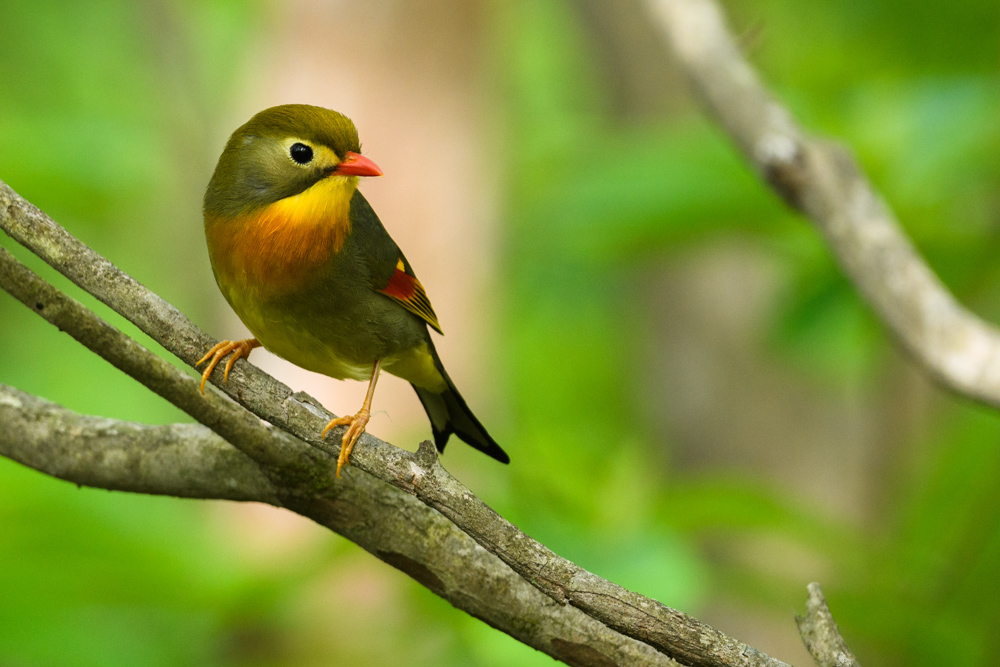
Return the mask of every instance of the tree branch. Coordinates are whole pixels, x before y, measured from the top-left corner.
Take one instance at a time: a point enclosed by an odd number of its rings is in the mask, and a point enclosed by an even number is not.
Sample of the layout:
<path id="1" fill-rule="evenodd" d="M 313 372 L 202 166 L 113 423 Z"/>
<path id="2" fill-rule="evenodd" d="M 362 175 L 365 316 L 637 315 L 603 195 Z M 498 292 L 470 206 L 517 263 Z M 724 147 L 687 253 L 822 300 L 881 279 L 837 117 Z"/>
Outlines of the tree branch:
<path id="1" fill-rule="evenodd" d="M 352 455 L 349 477 L 362 478 L 353 471 L 363 471 L 413 496 L 437 511 L 542 592 L 560 604 L 570 604 L 619 633 L 646 643 L 668 656 L 694 666 L 740 665 L 778 667 L 784 664 L 676 610 L 589 573 L 530 538 L 482 502 L 439 464 L 435 448 L 428 444 L 413 455 L 365 434 Z M 0 227 L 78 285 L 128 319 L 190 365 L 215 342 L 189 322 L 184 315 L 75 238 L 0 181 Z M 305 394 L 298 394 L 242 359 L 233 369 L 230 383 L 217 386 L 251 412 L 326 453 L 339 451 L 318 437 L 331 415 Z M 6 253 L 0 253 L 2 286 L 30 306 L 41 293 L 60 306 L 36 311 L 75 337 L 76 324 L 83 322 L 80 341 L 90 338 L 89 328 L 98 328 L 102 336 L 95 352 L 108 345 L 108 329 L 125 336 L 44 282 Z M 229 435 L 217 430 L 256 462 L 275 467 L 285 475 L 284 484 L 305 485 L 313 495 L 335 484 L 328 459 L 321 464 L 299 444 L 280 454 L 260 442 L 250 426 L 231 416 L 221 424 Z M 196 380 L 185 375 L 189 387 L 172 375 L 166 383 L 160 380 L 169 370 L 159 367 L 162 361 L 128 338 L 115 344 L 138 347 L 149 357 L 148 362 L 125 358 L 129 373 L 215 430 L 214 415 L 203 413 L 205 404 L 190 406 L 188 399 Z M 308 516 L 312 505 L 288 506 Z M 147 362 L 153 370 L 151 379 L 144 374 Z M 212 399 L 212 404 L 226 411 L 228 406 Z M 213 383 L 221 381 L 221 370 L 213 374 Z M 73 316 L 57 318 L 64 308 Z"/>
<path id="2" fill-rule="evenodd" d="M 270 466 L 309 471 L 322 464 L 321 454 L 283 431 L 267 427 L 245 410 L 214 391 L 203 396 L 191 377 L 159 357 L 109 324 L 78 302 L 66 296 L 31 271 L 4 248 L 0 247 L 0 286 L 44 319 L 70 335 L 83 345 L 239 447 L 256 462 Z M 276 440 L 282 447 L 275 447 Z"/>
<path id="3" fill-rule="evenodd" d="M 819 667 L 861 667 L 841 636 L 818 583 L 811 583 L 808 587 L 807 613 L 805 617 L 796 616 L 796 621 L 801 636 L 807 648 Z"/>
<path id="4" fill-rule="evenodd" d="M 575 608 L 555 604 L 447 520 L 412 497 L 365 475 L 344 478 L 321 494 L 303 494 L 300 489 L 277 485 L 252 460 L 203 426 L 188 424 L 152 426 L 81 415 L 0 384 L 0 455 L 64 480 L 98 488 L 194 498 L 213 498 L 260 502 L 287 507 L 348 538 L 466 612 L 525 643 L 571 665 L 602 667 L 606 665 L 671 665 L 676 663 L 644 644 L 619 635 Z"/>
<path id="5" fill-rule="evenodd" d="M 927 265 L 903 231 L 894 215 L 844 148 L 804 133 L 787 110 L 774 100 L 739 51 L 726 26 L 721 10 L 713 0 L 647 0 L 652 15 L 703 101 L 758 173 L 789 205 L 807 215 L 819 228 L 843 269 L 873 310 L 917 363 L 945 388 L 993 407 L 1000 407 L 1000 332 L 961 306 Z"/>
<path id="6" fill-rule="evenodd" d="M 198 381 L 164 361 L 37 276 L 0 247 L 0 286 L 48 321 L 227 439 L 275 480 L 276 495 L 256 499 L 286 507 L 344 535 L 462 609 L 542 651 L 573 664 L 601 664 L 597 657 L 612 655 L 623 664 L 643 664 L 657 656 L 647 647 L 629 640 L 577 611 L 525 596 L 523 588 L 531 586 L 495 559 L 477 572 L 468 561 L 455 560 L 454 554 L 467 554 L 475 548 L 471 542 L 463 544 L 437 523 L 451 524 L 437 513 L 396 489 L 380 484 L 366 475 L 348 475 L 340 481 L 334 478 L 335 455 L 312 447 L 283 431 L 265 426 L 260 420 L 216 392 L 204 398 L 198 391 Z M 422 522 L 420 531 L 439 538 L 401 545 L 401 538 Z M 446 574 L 463 586 L 453 590 L 442 589 Z M 423 457 L 436 465 L 435 448 L 423 447 Z M 399 515 L 390 522 L 381 508 L 390 508 Z M 126 484 L 127 470 L 114 484 Z M 59 465 L 47 460 L 42 470 Z M 441 540 L 456 551 L 443 550 Z M 502 583 L 506 596 L 494 589 Z M 505 599 L 516 592 L 518 600 Z M 193 490 L 179 495 L 193 497 Z M 520 587 L 511 586 L 511 576 Z"/>
<path id="7" fill-rule="evenodd" d="M 255 501 L 281 506 L 274 483 L 251 459 L 207 429 L 193 424 L 149 425 L 80 415 L 5 385 L 0 386 L 0 454 L 43 473 L 80 485 L 120 491 L 191 498 Z"/>

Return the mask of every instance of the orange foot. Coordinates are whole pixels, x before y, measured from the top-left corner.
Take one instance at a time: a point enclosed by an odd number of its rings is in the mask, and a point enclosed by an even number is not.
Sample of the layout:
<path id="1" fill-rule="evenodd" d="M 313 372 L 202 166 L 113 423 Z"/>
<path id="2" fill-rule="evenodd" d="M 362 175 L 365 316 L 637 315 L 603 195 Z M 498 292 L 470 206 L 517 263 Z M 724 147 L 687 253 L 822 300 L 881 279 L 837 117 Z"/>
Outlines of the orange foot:
<path id="1" fill-rule="evenodd" d="M 256 338 L 239 341 L 222 341 L 209 350 L 195 365 L 196 367 L 211 359 L 203 374 L 200 386 L 202 395 L 205 393 L 205 384 L 217 365 L 225 356 L 232 354 L 225 367 L 224 374 L 224 381 L 228 382 L 228 375 L 234 364 L 241 357 L 248 358 L 252 349 L 262 346 Z"/>
<path id="2" fill-rule="evenodd" d="M 338 426 L 348 426 L 342 438 L 342 444 L 337 463 L 336 475 L 339 479 L 342 467 L 348 463 L 348 458 L 355 444 L 363 432 L 370 418 L 370 411 L 364 406 L 359 412 L 352 416 L 340 417 L 329 422 L 322 432 L 321 438 L 325 438 L 328 431 Z"/>
<path id="3" fill-rule="evenodd" d="M 342 444 L 337 463 L 336 475 L 339 479 L 342 467 L 348 463 L 348 458 L 356 442 L 364 431 L 371 415 L 371 408 L 375 386 L 380 372 L 381 361 L 377 360 L 373 365 L 372 373 L 365 399 L 362 407 L 355 415 L 342 417 L 330 421 L 322 431 L 321 438 L 325 438 L 326 434 L 333 428 L 340 426 L 348 426 L 342 438 Z"/>

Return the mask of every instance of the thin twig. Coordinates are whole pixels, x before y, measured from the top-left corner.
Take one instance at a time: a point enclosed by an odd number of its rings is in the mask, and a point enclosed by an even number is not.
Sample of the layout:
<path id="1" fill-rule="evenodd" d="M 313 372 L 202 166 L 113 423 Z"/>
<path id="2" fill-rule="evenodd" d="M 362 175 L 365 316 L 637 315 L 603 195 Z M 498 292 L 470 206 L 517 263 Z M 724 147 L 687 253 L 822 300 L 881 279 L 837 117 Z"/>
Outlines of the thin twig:
<path id="1" fill-rule="evenodd" d="M 993 407 L 1000 407 L 1000 331 L 960 305 L 922 258 L 900 226 L 893 213 L 843 146 L 807 135 L 763 85 L 734 42 L 718 5 L 712 0 L 647 0 L 652 16 L 703 101 L 756 171 L 789 205 L 807 215 L 819 228 L 849 279 L 910 356 L 941 385 L 957 393 Z"/>
<path id="2" fill-rule="evenodd" d="M 808 587 L 807 613 L 805 617 L 796 616 L 796 622 L 804 643 L 819 667 L 861 667 L 841 636 L 818 583 L 811 583 Z"/>

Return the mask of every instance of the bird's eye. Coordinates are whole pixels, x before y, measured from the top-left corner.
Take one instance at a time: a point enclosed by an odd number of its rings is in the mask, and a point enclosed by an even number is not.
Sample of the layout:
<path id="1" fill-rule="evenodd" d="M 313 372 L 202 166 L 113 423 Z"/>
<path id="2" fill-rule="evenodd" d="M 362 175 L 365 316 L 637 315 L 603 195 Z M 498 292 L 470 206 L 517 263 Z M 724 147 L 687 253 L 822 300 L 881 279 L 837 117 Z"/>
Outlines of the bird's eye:
<path id="1" fill-rule="evenodd" d="M 313 150 L 308 146 L 302 143 L 295 143 L 290 148 L 290 156 L 297 164 L 308 164 L 313 158 Z"/>

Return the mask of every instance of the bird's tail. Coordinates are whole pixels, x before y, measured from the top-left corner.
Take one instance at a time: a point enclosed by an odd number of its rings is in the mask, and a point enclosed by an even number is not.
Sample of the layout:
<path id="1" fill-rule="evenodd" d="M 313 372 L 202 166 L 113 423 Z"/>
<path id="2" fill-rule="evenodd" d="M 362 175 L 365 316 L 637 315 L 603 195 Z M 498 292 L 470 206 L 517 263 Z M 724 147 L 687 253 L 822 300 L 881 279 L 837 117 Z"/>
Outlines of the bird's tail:
<path id="1" fill-rule="evenodd" d="M 510 458 L 492 438 L 471 411 L 446 372 L 432 343 L 427 342 L 437 368 L 447 384 L 445 392 L 437 393 L 412 384 L 430 420 L 437 450 L 442 453 L 452 433 L 476 449 L 503 463 L 509 463 Z"/>

